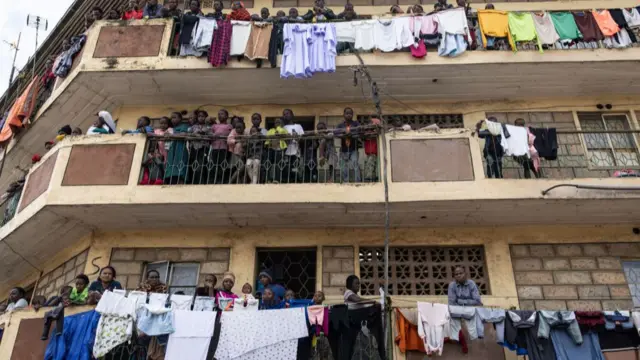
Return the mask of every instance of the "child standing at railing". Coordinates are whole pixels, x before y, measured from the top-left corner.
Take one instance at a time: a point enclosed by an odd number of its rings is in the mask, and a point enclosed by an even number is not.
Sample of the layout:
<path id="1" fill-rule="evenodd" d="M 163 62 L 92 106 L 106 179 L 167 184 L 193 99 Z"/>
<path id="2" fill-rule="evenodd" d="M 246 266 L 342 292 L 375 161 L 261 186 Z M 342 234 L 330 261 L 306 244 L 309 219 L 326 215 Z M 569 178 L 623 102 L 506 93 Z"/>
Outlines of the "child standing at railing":
<path id="1" fill-rule="evenodd" d="M 252 127 L 250 130 L 250 136 L 248 140 L 247 149 L 246 172 L 252 184 L 257 184 L 260 179 L 260 170 L 262 154 L 263 154 L 264 144 L 262 140 L 262 137 L 257 127 Z"/>
<path id="2" fill-rule="evenodd" d="M 326 180 L 329 183 L 334 183 L 334 178 L 335 171 L 334 169 L 337 162 L 337 154 L 335 149 L 333 137 L 333 133 L 327 131 L 327 125 L 320 121 L 317 125 L 317 130 L 322 137 L 319 144 L 319 165 L 323 167 L 328 165 L 329 172 L 327 173 Z"/>

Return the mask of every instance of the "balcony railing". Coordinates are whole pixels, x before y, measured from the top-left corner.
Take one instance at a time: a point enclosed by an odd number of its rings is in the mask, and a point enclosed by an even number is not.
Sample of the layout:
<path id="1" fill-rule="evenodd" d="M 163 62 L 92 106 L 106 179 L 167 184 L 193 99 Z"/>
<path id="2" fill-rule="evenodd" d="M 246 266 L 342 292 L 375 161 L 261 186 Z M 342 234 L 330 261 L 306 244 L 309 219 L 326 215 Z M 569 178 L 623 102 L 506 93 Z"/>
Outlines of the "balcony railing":
<path id="1" fill-rule="evenodd" d="M 490 146 L 484 151 L 484 161 L 485 175 L 489 178 L 543 178 L 550 179 L 573 178 L 639 177 L 640 177 L 640 155 L 638 139 L 639 130 L 575 130 L 565 131 L 557 130 L 558 150 L 556 159 L 550 160 L 540 156 L 539 165 L 536 169 L 533 159 L 526 156 L 518 157 L 502 155 L 498 147 Z M 484 141 L 493 141 L 491 137 Z"/>
<path id="2" fill-rule="evenodd" d="M 266 135 L 258 134 L 238 136 L 234 138 L 192 134 L 160 136 L 149 135 L 140 178 L 140 185 L 181 185 L 225 184 L 336 183 L 370 183 L 379 181 L 378 130 L 374 127 L 362 127 L 349 133 L 328 132 L 309 134 L 299 136 L 283 135 Z"/>

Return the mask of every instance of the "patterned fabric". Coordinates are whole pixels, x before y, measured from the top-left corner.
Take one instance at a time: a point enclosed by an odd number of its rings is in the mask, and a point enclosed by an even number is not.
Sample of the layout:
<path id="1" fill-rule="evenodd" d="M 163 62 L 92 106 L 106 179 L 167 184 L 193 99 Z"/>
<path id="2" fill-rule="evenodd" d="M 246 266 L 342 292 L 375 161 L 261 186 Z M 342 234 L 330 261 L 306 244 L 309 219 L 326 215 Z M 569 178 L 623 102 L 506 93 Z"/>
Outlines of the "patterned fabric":
<path id="1" fill-rule="evenodd" d="M 313 350 L 313 354 L 312 355 L 311 360 L 334 360 L 329 342 L 327 338 L 322 334 L 316 338 L 316 345 Z M 377 355 L 377 350 L 376 353 Z"/>
<path id="2" fill-rule="evenodd" d="M 193 311 L 213 311 L 215 307 L 215 299 L 210 297 L 204 296 L 199 296 L 197 297 L 196 297 L 194 302 Z"/>
<path id="3" fill-rule="evenodd" d="M 214 32 L 209 59 L 209 63 L 211 63 L 213 67 L 219 67 L 217 66 L 227 65 L 230 57 L 230 50 L 232 30 L 232 26 L 230 21 L 218 20 L 217 23 L 217 30 Z"/>
<path id="4" fill-rule="evenodd" d="M 167 293 L 167 287 L 165 284 L 159 283 L 154 286 L 152 286 L 148 281 L 144 281 L 146 282 L 141 283 L 137 291 L 141 291 L 149 293 Z"/>
<path id="5" fill-rule="evenodd" d="M 377 155 L 367 155 L 365 160 L 364 169 L 364 176 L 365 180 L 373 181 L 377 179 Z"/>
<path id="6" fill-rule="evenodd" d="M 378 346 L 377 342 L 375 338 L 368 329 L 363 328 L 359 333 L 355 341 L 354 350 L 351 360 L 381 360 L 378 350 Z"/>
<path id="7" fill-rule="evenodd" d="M 100 319 L 96 333 L 95 343 L 93 349 L 93 354 L 95 358 L 99 358 L 105 355 L 110 351 L 120 345 L 130 340 L 131 336 L 132 318 L 113 315 L 103 314 Z"/>

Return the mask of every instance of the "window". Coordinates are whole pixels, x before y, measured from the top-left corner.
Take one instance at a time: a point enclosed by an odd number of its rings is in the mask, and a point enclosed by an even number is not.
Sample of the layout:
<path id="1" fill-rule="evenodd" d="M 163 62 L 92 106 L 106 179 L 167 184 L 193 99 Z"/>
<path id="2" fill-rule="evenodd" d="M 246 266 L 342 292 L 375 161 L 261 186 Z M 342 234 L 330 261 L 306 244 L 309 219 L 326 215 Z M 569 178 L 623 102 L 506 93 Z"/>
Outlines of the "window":
<path id="1" fill-rule="evenodd" d="M 394 295 L 447 295 L 448 285 L 453 279 L 453 272 L 455 267 L 462 266 L 466 271 L 468 278 L 476 282 L 481 294 L 489 294 L 489 283 L 485 268 L 484 247 L 392 247 L 389 251 L 389 294 Z M 384 281 L 384 247 L 361 247 L 359 253 L 361 284 L 361 291 L 363 295 L 376 295 L 378 286 Z"/>
<path id="2" fill-rule="evenodd" d="M 638 154 L 638 149 L 633 134 L 630 132 L 615 133 L 606 131 L 620 131 L 631 130 L 630 123 L 626 114 L 579 113 L 578 115 L 582 131 L 598 131 L 596 132 L 583 134 L 584 141 L 587 149 L 588 155 L 589 166 L 597 168 L 619 168 L 640 167 L 640 160 Z"/>
<path id="3" fill-rule="evenodd" d="M 194 295 L 197 286 L 200 269 L 200 263 L 175 263 L 164 261 L 162 262 L 147 263 L 144 273 L 145 278 L 148 270 L 157 270 L 160 274 L 160 280 L 169 287 L 169 292 L 173 294 L 174 293 L 180 291 L 184 292 L 187 295 Z"/>
<path id="4" fill-rule="evenodd" d="M 640 261 L 624 261 L 623 264 L 623 268 L 633 301 L 634 307 L 640 307 Z"/>
<path id="5" fill-rule="evenodd" d="M 294 291 L 298 299 L 311 299 L 315 293 L 316 275 L 316 248 L 300 249 L 270 249 L 257 249 L 257 267 L 258 271 L 256 278 L 260 271 L 268 269 L 273 273 L 274 282 Z M 255 289 L 259 289 L 257 283 Z"/>

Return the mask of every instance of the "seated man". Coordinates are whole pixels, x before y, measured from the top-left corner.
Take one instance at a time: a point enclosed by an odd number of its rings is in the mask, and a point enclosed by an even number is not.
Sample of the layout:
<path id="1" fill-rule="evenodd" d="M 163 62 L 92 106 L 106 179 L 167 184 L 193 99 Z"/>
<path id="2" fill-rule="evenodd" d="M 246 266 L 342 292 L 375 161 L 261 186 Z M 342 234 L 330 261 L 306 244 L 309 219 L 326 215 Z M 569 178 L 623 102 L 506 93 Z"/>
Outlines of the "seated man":
<path id="1" fill-rule="evenodd" d="M 344 7 L 344 11 L 341 13 L 337 15 L 337 19 L 343 19 L 346 21 L 351 21 L 357 19 L 358 17 L 357 13 L 355 12 L 353 4 L 350 3 L 346 3 Z"/>
<path id="2" fill-rule="evenodd" d="M 474 281 L 468 279 L 464 268 L 458 265 L 454 270 L 454 281 L 449 284 L 448 291 L 448 301 L 449 305 L 468 306 L 482 306 L 482 304 L 478 288 Z"/>

